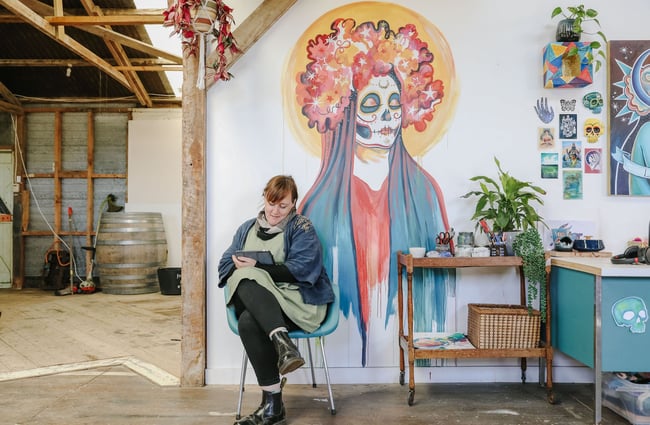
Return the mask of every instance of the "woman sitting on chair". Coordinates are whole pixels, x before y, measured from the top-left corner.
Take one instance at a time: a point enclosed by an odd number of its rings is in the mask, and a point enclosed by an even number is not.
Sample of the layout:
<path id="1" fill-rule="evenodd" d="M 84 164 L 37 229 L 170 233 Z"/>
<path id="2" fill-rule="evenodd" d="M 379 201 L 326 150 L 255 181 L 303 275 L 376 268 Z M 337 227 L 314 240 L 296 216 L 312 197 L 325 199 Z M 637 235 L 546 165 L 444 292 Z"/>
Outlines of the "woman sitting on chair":
<path id="1" fill-rule="evenodd" d="M 309 219 L 296 213 L 297 187 L 292 177 L 280 175 L 270 179 L 263 192 L 264 207 L 257 217 L 245 221 L 237 230 L 230 246 L 224 253 L 219 263 L 219 287 L 227 286 L 228 293 L 227 304 L 234 306 L 241 340 L 252 365 L 263 394 L 262 402 L 256 411 L 236 422 L 236 425 L 260 425 L 285 424 L 285 411 L 281 396 L 280 375 L 285 375 L 303 366 L 304 360 L 287 333 L 292 330 L 315 331 L 326 317 L 327 305 L 335 299 L 331 284 L 323 265 L 321 245 L 315 230 Z M 273 264 L 265 264 L 236 252 L 241 250 L 250 251 L 269 250 L 273 257 Z"/>

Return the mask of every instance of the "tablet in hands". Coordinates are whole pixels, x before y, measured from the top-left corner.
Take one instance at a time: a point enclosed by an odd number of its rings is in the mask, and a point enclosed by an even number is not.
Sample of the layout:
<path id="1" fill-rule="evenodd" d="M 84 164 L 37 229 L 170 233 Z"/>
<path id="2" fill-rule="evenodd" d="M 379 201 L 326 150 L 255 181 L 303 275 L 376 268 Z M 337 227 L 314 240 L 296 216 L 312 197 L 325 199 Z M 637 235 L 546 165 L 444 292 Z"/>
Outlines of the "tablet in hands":
<path id="1" fill-rule="evenodd" d="M 255 259 L 258 263 L 270 265 L 274 264 L 273 256 L 270 251 L 264 250 L 238 250 L 234 253 L 236 257 L 245 257 Z"/>

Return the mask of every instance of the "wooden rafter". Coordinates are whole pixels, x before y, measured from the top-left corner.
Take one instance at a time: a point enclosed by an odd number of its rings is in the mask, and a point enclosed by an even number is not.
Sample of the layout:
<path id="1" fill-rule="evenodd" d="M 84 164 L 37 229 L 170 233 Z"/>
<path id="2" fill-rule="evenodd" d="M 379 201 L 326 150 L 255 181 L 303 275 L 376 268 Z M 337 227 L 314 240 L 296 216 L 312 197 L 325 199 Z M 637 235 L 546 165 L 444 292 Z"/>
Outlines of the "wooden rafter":
<path id="1" fill-rule="evenodd" d="M 251 48 L 274 23 L 288 10 L 295 4 L 297 0 L 265 0 L 234 30 L 233 34 L 240 52 L 228 59 L 228 69 L 247 51 Z M 218 57 L 216 52 L 212 52 L 206 60 L 206 64 L 210 64 L 216 61 Z M 210 79 L 205 86 L 209 88 L 215 81 Z"/>
<path id="2" fill-rule="evenodd" d="M 116 15 L 104 16 L 105 15 L 93 16 L 71 16 L 46 16 L 45 18 L 47 22 L 54 26 L 60 25 L 67 26 L 101 25 L 162 25 L 164 18 L 163 16 L 139 15 L 124 15 L 120 16 Z"/>
<path id="3" fill-rule="evenodd" d="M 81 59 L 0 59 L 0 68 L 3 67 L 65 67 L 69 66 L 78 67 L 89 67 L 95 66 Z M 140 67 L 144 70 L 154 71 L 159 70 L 167 70 L 182 71 L 182 67 L 167 60 L 154 58 L 131 58 L 130 60 L 133 67 Z M 103 59 L 117 68 L 120 68 L 113 63 L 115 59 Z"/>
<path id="4" fill-rule="evenodd" d="M 6 86 L 0 81 L 0 111 L 2 111 L 20 115 L 24 114 L 23 108 L 20 102 Z"/>
<path id="5" fill-rule="evenodd" d="M 169 60 L 180 65 L 182 64 L 182 58 L 178 56 L 157 48 L 149 44 L 98 25 L 86 25 L 77 27 L 81 30 L 95 35 L 104 39 L 108 39 L 138 51 Z M 102 9 L 103 15 L 121 15 L 128 16 L 136 14 L 139 16 L 153 15 L 162 16 L 163 9 L 140 9 L 136 10 L 114 9 Z M 22 2 L 31 9 L 42 16 L 50 16 L 54 14 L 53 7 L 43 3 L 38 0 L 23 0 Z M 0 23 L 17 23 L 24 22 L 14 15 L 0 14 Z M 81 13 L 84 11 L 75 10 L 70 13 Z"/>
<path id="6" fill-rule="evenodd" d="M 117 63 L 121 66 L 127 67 L 124 74 L 129 82 L 132 91 L 137 97 L 141 104 L 151 107 L 152 105 L 152 101 L 136 71 L 129 69 L 131 64 L 127 54 L 122 46 L 114 41 L 109 39 L 105 39 L 105 42 Z M 101 8 L 97 7 L 92 0 L 81 0 L 83 6 L 89 15 L 94 14 L 94 17 L 102 17 L 103 13 Z M 110 26 L 106 28 L 111 30 Z"/>
<path id="7" fill-rule="evenodd" d="M 111 65 L 95 54 L 89 49 L 72 38 L 65 34 L 57 34 L 57 30 L 38 14 L 17 0 L 0 0 L 0 4 L 4 7 L 20 17 L 27 23 L 88 61 L 94 64 L 107 74 L 126 87 L 130 88 L 128 81 L 122 73 L 114 69 Z"/>

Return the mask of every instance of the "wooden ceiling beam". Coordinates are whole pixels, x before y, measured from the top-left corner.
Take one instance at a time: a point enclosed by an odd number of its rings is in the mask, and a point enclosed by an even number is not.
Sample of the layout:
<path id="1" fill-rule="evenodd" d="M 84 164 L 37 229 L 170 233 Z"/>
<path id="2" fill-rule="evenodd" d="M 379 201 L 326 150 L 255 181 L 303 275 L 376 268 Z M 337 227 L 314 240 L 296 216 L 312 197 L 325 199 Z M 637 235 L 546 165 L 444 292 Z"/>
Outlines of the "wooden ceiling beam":
<path id="1" fill-rule="evenodd" d="M 0 83 L 0 96 L 10 103 L 16 106 L 21 107 L 21 103 L 6 86 L 1 82 Z"/>
<path id="2" fill-rule="evenodd" d="M 0 68 L 5 67 L 65 67 L 69 66 L 78 67 L 88 67 L 95 66 L 82 59 L 0 59 Z M 145 68 L 152 67 L 156 67 L 165 70 L 181 70 L 183 66 L 163 59 L 153 58 L 131 58 L 131 65 Z M 103 59 L 117 68 L 113 58 Z"/>
<path id="3" fill-rule="evenodd" d="M 153 105 L 150 97 L 136 71 L 129 69 L 124 72 L 126 78 L 129 83 L 131 90 L 137 97 L 141 104 L 151 107 Z M 130 67 L 131 65 L 127 54 L 121 45 L 111 40 L 104 39 L 104 41 L 111 52 L 118 65 L 123 66 Z M 98 17 L 102 17 L 103 14 L 102 9 L 94 4 L 93 0 L 81 0 L 82 5 L 88 14 Z M 109 26 L 107 26 L 108 31 L 113 29 Z M 58 2 L 62 0 L 54 0 Z"/>
<path id="4" fill-rule="evenodd" d="M 7 112 L 14 114 L 21 115 L 25 112 L 21 103 L 7 87 L 0 81 L 0 111 Z"/>
<path id="5" fill-rule="evenodd" d="M 99 25 L 162 25 L 164 20 L 164 16 L 144 15 L 129 15 L 85 16 L 75 16 L 68 15 L 64 16 L 45 16 L 45 20 L 51 25 L 56 26 L 76 26 Z"/>
<path id="6" fill-rule="evenodd" d="M 127 36 L 100 26 L 84 26 L 78 28 L 81 30 L 93 34 L 105 39 L 117 42 L 122 45 L 127 46 L 144 53 L 169 60 L 179 65 L 182 65 L 182 57 L 170 53 L 152 46 L 139 40 Z"/>
<path id="7" fill-rule="evenodd" d="M 6 102 L 2 100 L 0 100 L 0 111 L 14 114 L 19 115 L 23 115 L 24 113 L 24 109 L 9 102 Z"/>
<path id="8" fill-rule="evenodd" d="M 103 11 L 104 15 L 110 16 L 108 15 L 129 16 L 133 15 L 142 16 L 163 16 L 164 9 L 108 9 L 104 8 Z M 40 2 L 36 0 L 26 0 L 22 2 L 42 16 L 50 16 L 54 15 L 52 7 Z M 21 23 L 24 22 L 13 14 L 0 12 L 0 24 L 5 23 Z M 37 3 L 45 7 L 49 8 L 49 11 L 41 13 L 37 7 L 32 7 L 32 5 Z M 67 9 L 67 13 L 74 16 L 84 12 L 82 10 L 74 9 Z"/>
<path id="9" fill-rule="evenodd" d="M 288 10 L 295 4 L 297 0 L 265 0 L 232 32 L 240 52 L 229 58 L 228 67 L 229 68 L 260 39 L 267 30 Z M 218 59 L 218 54 L 213 51 L 206 60 L 206 64 L 210 64 L 214 62 Z M 206 83 L 206 88 L 208 88 L 216 82 L 210 78 Z"/>
<path id="10" fill-rule="evenodd" d="M 169 60 L 180 65 L 182 64 L 182 57 L 170 53 L 152 46 L 152 45 L 106 28 L 101 26 L 80 26 L 80 30 L 93 34 L 104 39 L 111 40 L 144 53 Z M 23 0 L 22 2 L 41 16 L 53 15 L 54 11 L 53 7 L 43 3 L 38 0 Z M 21 23 L 24 21 L 18 19 L 15 15 L 10 15 L 19 22 Z M 153 10 L 157 12 L 162 16 L 162 9 Z M 112 11 L 118 11 L 124 9 L 116 9 Z M 106 13 L 105 9 L 101 10 Z"/>
<path id="11" fill-rule="evenodd" d="M 13 13 L 19 16 L 26 22 L 72 51 L 95 65 L 124 86 L 130 89 L 130 86 L 126 78 L 123 74 L 116 70 L 108 63 L 96 55 L 90 50 L 72 38 L 65 34 L 57 36 L 55 28 L 34 11 L 18 0 L 0 0 L 0 4 Z"/>

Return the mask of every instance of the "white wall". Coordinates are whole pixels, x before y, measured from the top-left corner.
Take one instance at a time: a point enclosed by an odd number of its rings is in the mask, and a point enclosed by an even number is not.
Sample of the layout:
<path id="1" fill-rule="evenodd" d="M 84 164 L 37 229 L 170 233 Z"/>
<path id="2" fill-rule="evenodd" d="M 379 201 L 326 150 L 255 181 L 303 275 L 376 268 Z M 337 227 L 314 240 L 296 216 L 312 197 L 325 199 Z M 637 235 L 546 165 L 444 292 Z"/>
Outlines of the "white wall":
<path id="1" fill-rule="evenodd" d="M 182 123 L 180 110 L 168 109 L 170 110 L 135 111 L 128 127 L 128 175 L 126 212 L 157 212 L 162 213 L 168 247 L 167 267 L 181 267 L 181 230 L 182 214 L 181 210 L 182 188 Z"/>
<path id="2" fill-rule="evenodd" d="M 563 200 L 561 180 L 541 179 L 537 146 L 537 128 L 543 125 L 532 109 L 538 98 L 547 97 L 556 114 L 560 113 L 559 100 L 573 98 L 581 105 L 582 96 L 589 91 L 599 90 L 607 100 L 606 71 L 597 72 L 594 84 L 583 89 L 544 89 L 542 82 L 542 48 L 554 39 L 556 21 L 549 18 L 555 3 L 541 2 L 500 1 L 468 0 L 461 2 L 400 0 L 391 2 L 417 11 L 440 29 L 451 46 L 460 87 L 458 105 L 452 125 L 439 144 L 418 160 L 436 178 L 444 193 L 450 223 L 456 230 L 472 230 L 473 201 L 459 198 L 475 186 L 468 180 L 476 174 L 496 176 L 493 156 L 498 157 L 506 169 L 522 180 L 532 181 L 549 191 L 540 215 L 549 220 L 587 220 L 596 223 L 596 237 L 602 238 L 608 251 L 621 252 L 630 238 L 647 234 L 650 202 L 648 198 L 612 197 L 607 194 L 607 172 L 584 176 L 584 195 L 582 200 Z M 209 384 L 232 384 L 238 382 L 242 346 L 226 325 L 222 291 L 216 288 L 218 259 L 230 242 L 236 226 L 246 218 L 254 216 L 260 206 L 262 186 L 270 176 L 280 173 L 293 174 L 303 195 L 315 178 L 321 160 L 305 152 L 296 141 L 283 111 L 282 83 L 285 60 L 299 37 L 321 15 L 348 2 L 343 0 L 321 1 L 309 0 L 296 3 L 232 68 L 233 80 L 213 86 L 208 95 L 208 342 L 206 379 Z M 335 383 L 398 382 L 397 336 L 394 324 L 386 328 L 385 349 L 389 365 L 362 368 L 349 352 L 349 341 L 354 340 L 354 327 L 343 319 L 339 330 L 328 339 L 328 361 L 333 366 L 332 377 Z M 453 319 L 460 331 L 466 330 L 467 302 L 518 302 L 517 279 L 510 271 L 484 273 L 464 270 L 458 274 L 458 291 L 449 305 L 458 307 Z M 519 372 L 515 360 L 480 360 L 449 362 L 447 368 L 417 368 L 416 382 L 473 381 L 519 381 Z M 646 0 L 627 0 L 617 4 L 604 0 L 595 0 L 586 5 L 598 10 L 603 31 L 613 40 L 648 38 L 647 19 L 650 5 Z M 558 354 L 553 378 L 558 382 L 587 381 L 591 379 L 589 371 Z M 307 382 L 307 374 L 300 371 L 289 377 L 292 383 Z M 536 361 L 529 363 L 528 381 L 536 380 Z M 578 105 L 579 124 L 591 113 Z M 607 138 L 601 138 L 597 144 L 607 156 Z M 604 109 L 599 118 L 606 122 L 608 112 Z"/>

